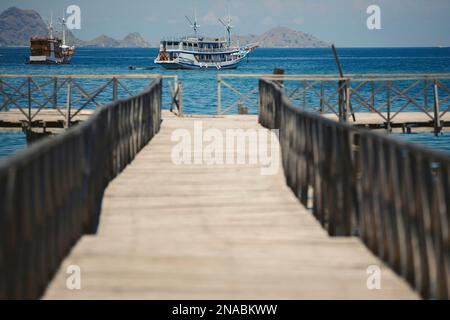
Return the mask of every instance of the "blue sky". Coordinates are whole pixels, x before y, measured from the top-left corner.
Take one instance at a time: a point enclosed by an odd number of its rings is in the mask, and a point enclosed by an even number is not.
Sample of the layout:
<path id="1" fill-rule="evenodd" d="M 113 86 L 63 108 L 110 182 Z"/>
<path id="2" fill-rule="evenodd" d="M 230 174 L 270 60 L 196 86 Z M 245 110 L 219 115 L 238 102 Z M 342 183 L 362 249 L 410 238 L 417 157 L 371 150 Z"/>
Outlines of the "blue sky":
<path id="1" fill-rule="evenodd" d="M 75 35 L 84 40 L 90 39 L 101 34 L 105 34 L 117 38 L 122 38 L 130 32 L 137 31 L 154 44 L 163 36 L 178 36 L 191 33 L 183 15 L 192 16 L 196 6 L 198 19 L 201 26 L 200 33 L 206 35 L 223 35 L 224 29 L 217 23 L 217 17 L 226 15 L 228 2 L 234 19 L 235 32 L 239 34 L 260 34 L 275 26 L 285 26 L 312 34 L 323 40 L 336 43 L 339 47 L 423 46 L 450 45 L 450 0 L 275 0 L 127 0 L 1 0 L 0 11 L 12 6 L 35 9 L 45 18 L 50 17 L 50 10 L 59 13 L 67 6 L 73 4 L 80 6 L 82 14 L 82 29 L 74 31 Z M 370 4 L 378 4 L 381 8 L 382 30 L 368 30 L 366 26 L 367 15 L 366 10 Z"/>

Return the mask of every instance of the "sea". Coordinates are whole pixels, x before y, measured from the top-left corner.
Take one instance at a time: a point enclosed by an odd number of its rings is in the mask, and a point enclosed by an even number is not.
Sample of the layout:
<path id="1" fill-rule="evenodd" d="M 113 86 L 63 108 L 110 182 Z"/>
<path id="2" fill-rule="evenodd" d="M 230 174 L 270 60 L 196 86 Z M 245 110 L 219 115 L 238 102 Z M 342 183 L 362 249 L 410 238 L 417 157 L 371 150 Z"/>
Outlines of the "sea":
<path id="1" fill-rule="evenodd" d="M 71 65 L 53 66 L 28 65 L 24 63 L 29 53 L 29 48 L 0 48 L 0 74 L 60 75 L 139 74 L 146 73 L 150 74 L 177 75 L 183 86 L 183 111 L 187 114 L 202 114 L 213 115 L 217 113 L 217 74 L 271 74 L 276 67 L 285 70 L 285 74 L 337 74 L 335 60 L 330 49 L 270 49 L 260 48 L 251 54 L 248 59 L 241 64 L 237 70 L 185 70 L 169 71 L 157 66 L 152 70 L 130 70 L 129 66 L 142 67 L 154 67 L 153 61 L 157 54 L 158 48 L 126 48 L 117 49 L 109 48 L 77 48 Z M 338 52 L 345 74 L 393 74 L 450 73 L 450 48 L 339 48 Z M 397 138 L 424 145 L 425 147 L 450 153 L 450 132 L 436 137 L 430 133 L 416 133 L 414 134 L 394 134 Z M 27 147 L 24 134 L 17 132 L 0 132 L 0 159 L 4 159 Z M 243 103 L 248 105 L 250 113 L 256 113 L 257 93 L 258 84 L 257 79 L 237 79 L 229 78 L 226 82 L 241 91 L 242 95 L 250 97 Z M 222 93 L 222 109 L 233 105 L 239 96 L 233 91 L 223 86 Z M 169 108 L 170 104 L 169 87 L 164 83 L 163 108 Z M 146 84 L 137 81 L 127 83 L 128 88 L 138 93 Z M 96 84 L 92 82 L 92 90 Z"/>

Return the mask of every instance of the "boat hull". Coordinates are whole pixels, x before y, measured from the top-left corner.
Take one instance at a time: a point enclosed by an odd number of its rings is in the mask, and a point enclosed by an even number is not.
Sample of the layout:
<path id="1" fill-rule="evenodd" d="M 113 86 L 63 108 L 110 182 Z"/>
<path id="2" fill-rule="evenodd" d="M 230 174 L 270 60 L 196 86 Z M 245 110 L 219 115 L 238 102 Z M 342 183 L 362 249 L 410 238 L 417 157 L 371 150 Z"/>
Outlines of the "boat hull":
<path id="1" fill-rule="evenodd" d="M 225 70 L 236 69 L 245 58 L 245 56 L 236 59 L 231 61 L 213 62 L 200 62 L 191 57 L 184 55 L 174 60 L 169 62 L 166 61 L 162 62 L 155 59 L 155 64 L 159 65 L 166 69 L 173 70 L 181 69 L 192 70 Z"/>
<path id="2" fill-rule="evenodd" d="M 66 60 L 58 61 L 52 60 L 38 61 L 28 60 L 27 59 L 26 64 L 39 65 L 66 65 L 70 64 L 70 60 Z"/>

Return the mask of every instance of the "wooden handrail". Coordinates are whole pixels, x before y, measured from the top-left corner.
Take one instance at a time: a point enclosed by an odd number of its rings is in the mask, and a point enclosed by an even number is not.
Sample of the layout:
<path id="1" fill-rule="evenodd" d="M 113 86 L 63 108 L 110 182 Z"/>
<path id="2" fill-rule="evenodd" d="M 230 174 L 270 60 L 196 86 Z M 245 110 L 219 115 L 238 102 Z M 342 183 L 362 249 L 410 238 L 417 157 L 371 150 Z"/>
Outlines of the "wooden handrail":
<path id="1" fill-rule="evenodd" d="M 80 112 L 87 108 L 93 107 L 97 108 L 121 98 L 134 95 L 125 84 L 125 81 L 144 81 L 142 88 L 148 84 L 145 80 L 163 79 L 168 81 L 170 87 L 172 82 L 176 90 L 170 93 L 171 108 L 175 107 L 178 111 L 182 99 L 181 92 L 177 89 L 181 82 L 176 75 L 142 74 L 80 75 L 32 75 L 10 74 L 0 74 L 0 111 L 6 111 L 16 108 L 22 112 L 24 119 L 31 127 L 37 115 L 45 109 L 57 109 L 67 128 Z M 65 100 L 65 106 L 58 106 L 58 101 Z M 68 103 L 67 99 L 71 90 L 72 102 Z M 92 84 L 93 80 L 99 80 L 98 83 Z M 2 113 L 0 114 L 1 121 Z"/>
<path id="2" fill-rule="evenodd" d="M 157 77 L 148 89 L 138 95 L 119 101 L 98 109 L 89 119 L 57 136 L 37 142 L 14 156 L 0 163 L 0 299 L 32 299 L 40 297 L 62 261 L 79 238 L 84 234 L 95 233 L 99 219 L 103 194 L 108 183 L 123 170 L 159 130 L 161 119 L 161 107 L 162 79 Z"/>
<path id="3" fill-rule="evenodd" d="M 450 299 L 450 156 L 445 153 L 431 150 L 416 144 L 400 141 L 386 135 L 354 127 L 347 123 L 333 121 L 318 114 L 306 111 L 294 106 L 284 95 L 278 85 L 261 78 L 259 83 L 260 97 L 259 122 L 267 128 L 281 130 L 279 135 L 284 171 L 288 185 L 305 206 L 312 204 L 313 213 L 331 236 L 346 236 L 357 235 L 369 248 L 415 288 L 426 298 Z M 312 198 L 307 197 L 312 190 Z"/>

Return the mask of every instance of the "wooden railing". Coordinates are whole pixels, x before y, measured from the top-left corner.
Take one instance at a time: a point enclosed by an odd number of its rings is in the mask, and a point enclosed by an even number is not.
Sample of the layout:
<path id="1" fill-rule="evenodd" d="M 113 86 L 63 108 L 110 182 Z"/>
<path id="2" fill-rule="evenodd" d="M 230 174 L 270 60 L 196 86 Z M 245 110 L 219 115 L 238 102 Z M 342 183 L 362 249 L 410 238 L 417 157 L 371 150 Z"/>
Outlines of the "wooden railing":
<path id="1" fill-rule="evenodd" d="M 313 213 L 331 236 L 345 236 L 358 235 L 367 247 L 410 283 L 425 298 L 450 299 L 450 156 L 417 145 L 396 140 L 387 136 L 328 119 L 315 112 L 308 112 L 292 104 L 284 95 L 278 84 L 265 80 L 259 80 L 260 103 L 259 122 L 269 129 L 280 129 L 280 142 L 286 182 L 304 205 L 312 205 Z"/>
<path id="2" fill-rule="evenodd" d="M 38 142 L 22 152 L 0 164 L 0 299 L 31 299 L 40 297 L 62 260 L 82 235 L 96 232 L 104 190 L 110 181 L 124 169 L 138 153 L 159 130 L 161 118 L 162 79 L 156 79 L 147 90 L 136 96 L 116 102 L 99 109 L 86 121 L 69 129 L 60 135 Z"/>
<path id="3" fill-rule="evenodd" d="M 147 74 L 99 75 L 36 75 L 2 74 L 0 78 L 0 111 L 7 111 L 11 109 L 18 109 L 23 116 L 23 121 L 31 126 L 42 110 L 49 109 L 56 110 L 67 127 L 71 125 L 75 117 L 87 108 L 94 109 L 101 107 L 117 100 L 133 96 L 144 89 L 155 79 L 161 78 L 167 80 L 170 96 L 170 111 L 175 110 L 178 114 L 182 114 L 182 86 L 178 76 Z"/>
<path id="4" fill-rule="evenodd" d="M 369 112 L 378 116 L 381 122 L 385 124 L 387 130 L 390 131 L 392 126 L 402 112 L 418 112 L 424 114 L 429 122 L 433 124 L 435 134 L 442 130 L 441 123 L 450 109 L 450 90 L 447 86 L 450 82 L 450 74 L 430 74 L 428 75 L 354 75 L 344 78 L 330 78 L 308 77 L 299 82 L 295 89 L 285 92 L 291 101 L 297 101 L 297 105 L 304 109 L 313 110 L 325 114 L 329 113 L 335 115 L 342 121 L 356 121 L 355 114 L 361 112 Z"/>
<path id="5" fill-rule="evenodd" d="M 296 105 L 303 109 L 333 116 L 343 121 L 349 121 L 356 122 L 358 113 L 370 113 L 374 115 L 373 119 L 384 126 L 389 132 L 395 124 L 401 125 L 404 120 L 399 120 L 401 114 L 408 112 L 420 113 L 421 125 L 427 125 L 433 128 L 436 134 L 440 133 L 442 127 L 450 125 L 448 114 L 450 110 L 450 74 L 395 74 L 385 75 L 381 74 L 349 75 L 344 78 L 328 75 L 279 75 L 263 74 L 259 75 L 249 74 L 219 74 L 217 78 L 218 88 L 218 114 L 224 114 L 238 110 L 243 107 L 251 112 L 257 111 L 258 91 L 256 80 L 262 78 L 279 82 L 287 97 Z M 223 105 L 224 87 L 228 94 L 227 105 Z"/>

